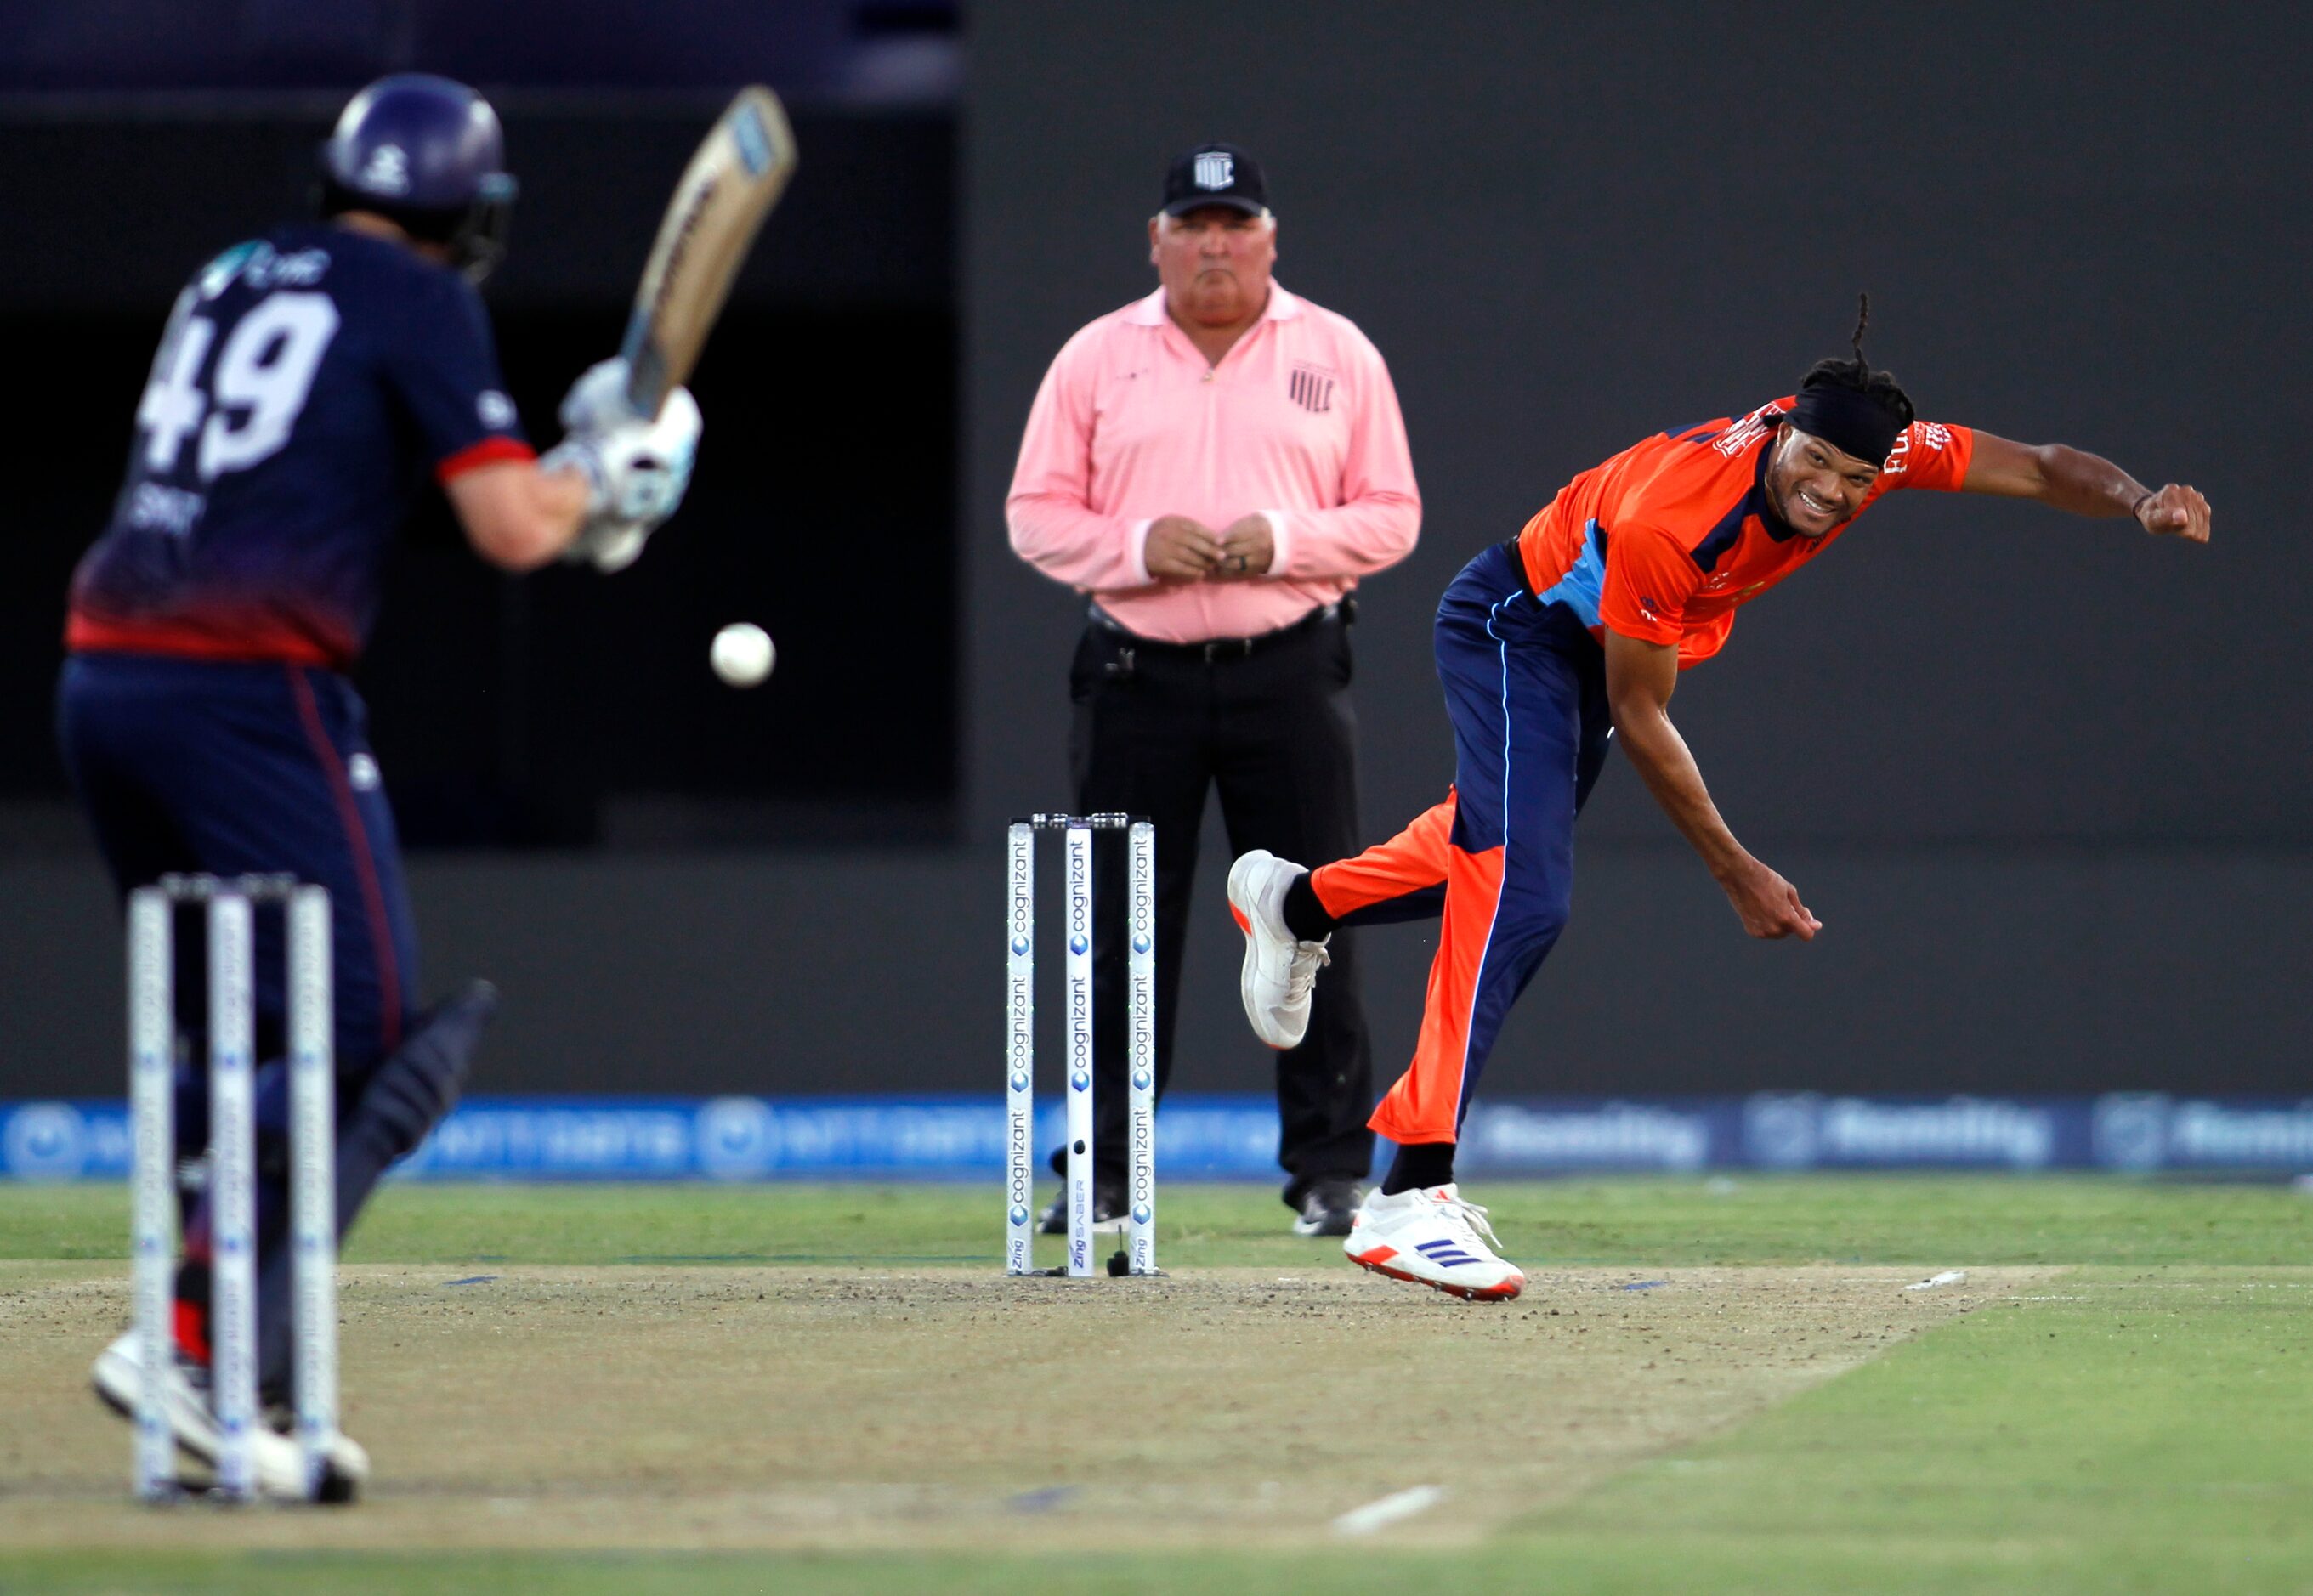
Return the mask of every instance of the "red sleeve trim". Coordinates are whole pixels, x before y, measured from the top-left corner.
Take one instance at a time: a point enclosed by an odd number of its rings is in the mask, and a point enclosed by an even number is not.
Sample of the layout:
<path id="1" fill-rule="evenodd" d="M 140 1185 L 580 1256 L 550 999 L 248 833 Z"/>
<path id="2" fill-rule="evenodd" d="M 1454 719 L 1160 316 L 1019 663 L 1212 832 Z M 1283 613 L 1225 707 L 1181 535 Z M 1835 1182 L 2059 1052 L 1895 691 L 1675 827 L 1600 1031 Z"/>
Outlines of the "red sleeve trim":
<path id="1" fill-rule="evenodd" d="M 519 439 L 493 435 L 452 455 L 438 463 L 435 470 L 437 480 L 444 484 L 471 470 L 488 465 L 514 461 L 531 461 L 536 459 L 535 450 Z"/>
<path id="2" fill-rule="evenodd" d="M 1955 457 L 1948 475 L 1949 491 L 1963 491 L 1972 464 L 1975 438 L 1974 429 L 1966 426 L 1947 424 L 1946 429 L 1952 439 L 1948 451 Z"/>

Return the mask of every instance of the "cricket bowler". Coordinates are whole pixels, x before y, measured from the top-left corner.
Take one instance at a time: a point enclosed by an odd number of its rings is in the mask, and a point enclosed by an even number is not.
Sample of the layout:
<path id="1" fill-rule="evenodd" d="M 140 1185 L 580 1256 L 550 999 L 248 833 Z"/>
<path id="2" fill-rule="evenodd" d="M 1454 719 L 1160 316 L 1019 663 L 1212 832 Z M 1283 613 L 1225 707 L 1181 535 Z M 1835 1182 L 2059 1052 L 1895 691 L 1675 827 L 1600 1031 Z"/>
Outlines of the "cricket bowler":
<path id="1" fill-rule="evenodd" d="M 1713 803 L 1695 760 L 1667 711 L 1682 671 L 1719 653 L 1739 608 L 1822 556 L 1868 507 L 1890 490 L 1922 489 L 2030 499 L 2082 516 L 2132 520 L 2147 533 L 2205 544 L 2212 515 L 2204 495 L 2180 483 L 2150 489 L 2111 461 L 2061 444 L 2027 445 L 1962 426 L 1921 422 L 1903 388 L 1862 355 L 1868 303 L 1849 357 L 1816 363 L 1797 392 L 1743 414 L 1654 435 L 1576 478 L 1512 539 L 1473 558 L 1444 595 L 1435 624 L 1435 656 L 1456 737 L 1456 776 L 1449 795 L 1390 841 L 1311 871 L 1257 850 L 1236 861 L 1229 901 L 1247 939 L 1241 988 L 1253 1029 L 1272 1048 L 1298 1042 L 1326 939 L 1336 927 L 1443 916 L 1414 1059 L 1375 1110 L 1371 1127 L 1399 1146 L 1385 1181 L 1362 1203 L 1343 1248 L 1364 1268 L 1474 1301 L 1515 1298 L 1523 1273 L 1495 1253 L 1484 1210 L 1460 1197 L 1453 1164 L 1459 1129 L 1504 1018 L 1559 936 L 1570 915 L 1574 823 L 1614 741 L 1712 873 L 1750 936 L 1811 940 L 1822 927 L 1794 885 L 1742 846 Z"/>

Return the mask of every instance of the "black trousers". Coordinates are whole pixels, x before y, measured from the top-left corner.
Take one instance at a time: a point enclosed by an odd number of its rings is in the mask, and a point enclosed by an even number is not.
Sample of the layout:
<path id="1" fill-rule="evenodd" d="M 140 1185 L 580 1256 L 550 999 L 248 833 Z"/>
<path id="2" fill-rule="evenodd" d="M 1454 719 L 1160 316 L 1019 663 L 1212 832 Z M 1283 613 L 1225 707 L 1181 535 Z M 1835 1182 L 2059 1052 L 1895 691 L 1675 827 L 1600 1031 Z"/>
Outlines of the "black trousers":
<path id="1" fill-rule="evenodd" d="M 1201 652 L 1145 642 L 1098 622 L 1088 626 L 1073 660 L 1071 761 L 1078 812 L 1120 811 L 1148 816 L 1156 829 L 1156 1082 L 1161 1094 L 1170 1076 L 1183 950 L 1207 790 L 1217 785 L 1232 856 L 1259 847 L 1311 864 L 1350 855 L 1359 848 L 1351 655 L 1346 618 L 1336 614 L 1244 650 Z M 1371 1051 L 1359 998 L 1352 934 L 1338 933 L 1330 945 L 1333 962 L 1316 985 L 1310 1029 L 1301 1047 L 1275 1055 L 1285 1202 L 1297 1208 L 1311 1185 L 1333 1178 L 1364 1179 L 1373 1161 Z M 1122 914 L 1095 913 L 1095 961 L 1096 1179 L 1122 1184 L 1125 1137 L 1128 972 Z M 1125 889 L 1125 837 L 1095 833 L 1095 905 L 1121 903 Z"/>

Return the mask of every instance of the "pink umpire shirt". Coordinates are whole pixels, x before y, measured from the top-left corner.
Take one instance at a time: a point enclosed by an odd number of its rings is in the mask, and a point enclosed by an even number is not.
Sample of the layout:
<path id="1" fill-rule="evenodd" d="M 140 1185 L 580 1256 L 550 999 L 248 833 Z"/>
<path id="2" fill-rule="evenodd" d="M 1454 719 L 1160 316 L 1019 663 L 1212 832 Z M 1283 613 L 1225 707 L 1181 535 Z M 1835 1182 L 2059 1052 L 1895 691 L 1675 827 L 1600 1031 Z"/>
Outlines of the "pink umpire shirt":
<path id="1" fill-rule="evenodd" d="M 1164 289 L 1092 322 L 1068 341 L 1047 373 L 1032 408 L 1007 506 L 1012 548 L 1044 574 L 1095 596 L 1102 609 L 1132 632 L 1160 641 L 1190 643 L 1253 636 L 1290 625 L 1408 555 L 1419 536 L 1420 503 L 1401 413 L 1382 355 L 1350 320 L 1271 285 L 1267 311 L 1213 368 L 1165 312 Z M 1242 515 L 1266 513 L 1275 543 L 1271 571 L 1253 580 L 1152 583 L 1143 560 L 1153 520 L 1168 513 L 1190 515 L 1218 533 Z"/>

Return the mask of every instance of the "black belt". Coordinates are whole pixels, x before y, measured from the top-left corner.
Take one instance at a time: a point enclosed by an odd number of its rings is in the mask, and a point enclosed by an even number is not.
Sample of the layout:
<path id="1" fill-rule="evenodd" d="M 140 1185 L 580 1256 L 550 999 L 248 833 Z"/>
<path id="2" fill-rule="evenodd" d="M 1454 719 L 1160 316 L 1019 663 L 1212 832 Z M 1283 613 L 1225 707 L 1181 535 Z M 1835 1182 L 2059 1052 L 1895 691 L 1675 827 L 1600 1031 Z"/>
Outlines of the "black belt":
<path id="1" fill-rule="evenodd" d="M 1540 595 L 1535 588 L 1523 556 L 1522 544 L 1523 529 L 1518 532 L 1513 534 L 1503 545 L 1510 557 L 1521 584 L 1528 595 L 1539 601 Z"/>
<path id="2" fill-rule="evenodd" d="M 1273 630 L 1251 636 L 1189 643 L 1177 643 L 1147 638 L 1130 630 L 1095 604 L 1088 608 L 1092 625 L 1127 639 L 1134 650 L 1146 650 L 1157 656 L 1200 660 L 1207 663 L 1248 657 L 1337 620 L 1346 623 L 1356 618 L 1355 596 L 1346 595 L 1338 601 L 1318 607 L 1297 621 Z"/>

